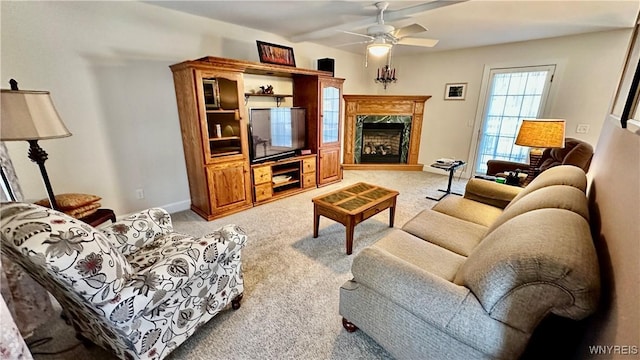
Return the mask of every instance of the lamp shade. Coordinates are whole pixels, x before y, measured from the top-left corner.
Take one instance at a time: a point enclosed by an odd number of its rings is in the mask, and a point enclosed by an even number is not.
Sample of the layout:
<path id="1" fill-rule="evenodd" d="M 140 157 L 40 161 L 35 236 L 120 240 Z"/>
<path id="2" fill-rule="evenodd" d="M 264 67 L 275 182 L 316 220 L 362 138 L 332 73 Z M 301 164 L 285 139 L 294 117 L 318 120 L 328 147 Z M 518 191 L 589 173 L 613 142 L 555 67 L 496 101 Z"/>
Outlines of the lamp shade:
<path id="1" fill-rule="evenodd" d="M 1 89 L 0 103 L 1 113 L 0 139 L 8 141 L 17 140 L 34 140 L 58 138 L 72 136 L 59 116 L 53 104 L 49 91 L 35 91 L 9 90 Z"/>
<path id="2" fill-rule="evenodd" d="M 561 119 L 523 119 L 522 123 L 516 138 L 515 144 L 518 145 L 537 148 L 564 148 L 565 130 L 565 120 Z"/>

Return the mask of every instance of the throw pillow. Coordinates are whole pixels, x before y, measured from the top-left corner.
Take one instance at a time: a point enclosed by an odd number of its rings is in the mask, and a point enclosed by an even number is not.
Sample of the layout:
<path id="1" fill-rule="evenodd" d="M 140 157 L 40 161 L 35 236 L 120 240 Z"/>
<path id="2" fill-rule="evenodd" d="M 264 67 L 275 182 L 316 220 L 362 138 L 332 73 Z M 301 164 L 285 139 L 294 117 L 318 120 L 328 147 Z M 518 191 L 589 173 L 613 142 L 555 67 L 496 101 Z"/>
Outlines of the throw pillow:
<path id="1" fill-rule="evenodd" d="M 72 210 L 89 204 L 98 201 L 102 198 L 95 195 L 88 194 L 72 193 L 67 193 L 65 194 L 60 194 L 55 196 L 56 201 L 60 210 Z M 36 202 L 36 204 L 42 206 L 51 208 L 48 198 L 46 198 Z"/>
<path id="2" fill-rule="evenodd" d="M 87 216 L 96 212 L 97 210 L 101 205 L 102 204 L 98 202 L 94 202 L 87 205 L 79 207 L 75 209 L 63 211 L 65 213 L 75 218 L 81 218 Z"/>

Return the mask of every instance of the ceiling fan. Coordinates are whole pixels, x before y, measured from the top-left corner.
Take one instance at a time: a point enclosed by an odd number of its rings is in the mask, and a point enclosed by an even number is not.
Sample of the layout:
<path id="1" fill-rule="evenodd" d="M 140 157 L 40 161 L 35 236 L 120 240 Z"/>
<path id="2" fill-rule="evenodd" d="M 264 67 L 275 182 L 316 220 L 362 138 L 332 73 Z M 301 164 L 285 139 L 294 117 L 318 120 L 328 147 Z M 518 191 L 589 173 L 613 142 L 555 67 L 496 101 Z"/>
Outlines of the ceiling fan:
<path id="1" fill-rule="evenodd" d="M 367 44 L 367 54 L 374 56 L 383 56 L 389 54 L 394 45 L 405 45 L 425 47 L 434 47 L 439 40 L 414 37 L 410 36 L 427 31 L 427 29 L 421 25 L 416 23 L 399 28 L 384 23 L 384 13 L 388 6 L 388 2 L 378 2 L 374 4 L 378 10 L 377 23 L 368 27 L 365 34 L 343 30 L 339 30 L 344 33 L 368 38 L 368 40 L 354 43 L 343 44 L 337 46 L 343 46 L 361 43 Z"/>

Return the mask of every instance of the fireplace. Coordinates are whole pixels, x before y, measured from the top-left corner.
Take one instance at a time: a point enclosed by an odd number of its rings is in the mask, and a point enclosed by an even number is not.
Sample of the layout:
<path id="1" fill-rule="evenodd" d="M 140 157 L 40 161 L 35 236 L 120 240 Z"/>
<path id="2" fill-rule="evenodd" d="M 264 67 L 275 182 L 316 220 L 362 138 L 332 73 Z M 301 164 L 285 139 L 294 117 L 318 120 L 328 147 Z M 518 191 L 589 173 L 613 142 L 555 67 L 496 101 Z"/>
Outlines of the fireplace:
<path id="1" fill-rule="evenodd" d="M 345 115 L 343 161 L 342 167 L 346 169 L 389 170 L 410 170 L 419 171 L 423 170 L 423 164 L 418 163 L 422 125 L 425 103 L 431 96 L 411 95 L 344 95 L 345 105 Z"/>
<path id="2" fill-rule="evenodd" d="M 354 146 L 354 160 L 356 164 L 407 164 L 407 160 L 409 151 L 409 141 L 411 137 L 412 126 L 412 117 L 407 115 L 356 115 Z"/>
<path id="3" fill-rule="evenodd" d="M 402 123 L 362 123 L 362 133 L 360 146 L 361 150 L 360 163 L 402 163 L 401 158 L 402 153 L 403 135 L 405 125 Z"/>

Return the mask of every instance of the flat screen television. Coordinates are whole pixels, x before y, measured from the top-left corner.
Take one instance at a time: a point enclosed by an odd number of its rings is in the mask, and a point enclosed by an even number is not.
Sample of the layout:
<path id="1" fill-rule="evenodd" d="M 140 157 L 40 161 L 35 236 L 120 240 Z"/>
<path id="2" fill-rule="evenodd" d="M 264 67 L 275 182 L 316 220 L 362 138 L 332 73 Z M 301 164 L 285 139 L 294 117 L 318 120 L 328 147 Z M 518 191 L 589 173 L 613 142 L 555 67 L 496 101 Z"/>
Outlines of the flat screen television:
<path id="1" fill-rule="evenodd" d="M 306 109 L 297 107 L 273 107 L 269 108 L 251 108 L 249 111 L 250 155 L 252 163 L 277 160 L 295 155 L 297 151 L 306 148 Z"/>

